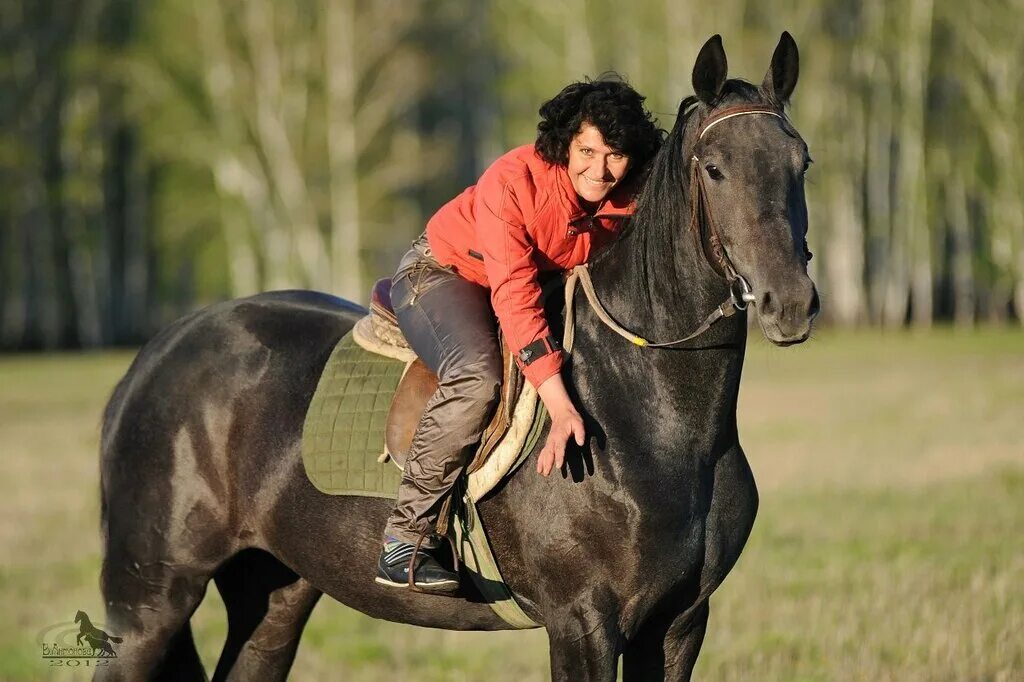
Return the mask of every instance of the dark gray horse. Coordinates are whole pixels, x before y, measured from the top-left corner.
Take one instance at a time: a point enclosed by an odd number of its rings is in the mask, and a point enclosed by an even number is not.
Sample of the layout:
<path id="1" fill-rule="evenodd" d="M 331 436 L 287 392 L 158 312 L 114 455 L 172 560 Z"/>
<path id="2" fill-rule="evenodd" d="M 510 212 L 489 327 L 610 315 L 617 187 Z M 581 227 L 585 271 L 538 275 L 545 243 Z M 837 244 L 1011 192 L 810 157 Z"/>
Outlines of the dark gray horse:
<path id="1" fill-rule="evenodd" d="M 382 588 L 373 582 L 381 532 L 392 505 L 384 499 L 323 496 L 307 481 L 299 453 L 304 415 L 326 358 L 365 310 L 337 298 L 310 292 L 275 292 L 219 304 L 181 319 L 144 346 L 105 409 L 102 439 L 102 512 L 105 553 L 101 579 L 110 629 L 125 638 L 118 657 L 98 675 L 129 679 L 202 679 L 203 673 L 188 622 L 213 578 L 227 603 L 229 631 L 214 678 L 283 679 L 292 663 L 304 624 L 322 593 L 375 618 L 448 629 L 502 629 L 507 627 L 467 584 L 456 598 Z M 754 481 L 737 436 L 736 406 L 746 338 L 746 314 L 725 317 L 698 338 L 671 349 L 639 348 L 610 330 L 577 292 L 576 342 L 567 379 L 586 421 L 589 442 L 569 455 L 563 477 L 540 478 L 528 462 L 479 505 L 503 574 L 525 611 L 548 629 L 553 680 L 612 680 L 621 654 L 627 680 L 689 679 L 704 636 L 709 597 L 734 565 L 752 528 L 758 502 Z M 819 304 L 807 270 L 804 172 L 809 162 L 806 145 L 781 112 L 798 79 L 796 43 L 784 33 L 762 86 L 727 79 L 726 59 L 718 35 L 703 46 L 693 70 L 696 97 L 687 99 L 642 191 L 636 215 L 616 241 L 590 264 L 600 302 L 622 326 L 656 342 L 676 338 L 698 326 L 744 277 L 752 289 L 765 336 L 780 346 L 805 341 Z"/>

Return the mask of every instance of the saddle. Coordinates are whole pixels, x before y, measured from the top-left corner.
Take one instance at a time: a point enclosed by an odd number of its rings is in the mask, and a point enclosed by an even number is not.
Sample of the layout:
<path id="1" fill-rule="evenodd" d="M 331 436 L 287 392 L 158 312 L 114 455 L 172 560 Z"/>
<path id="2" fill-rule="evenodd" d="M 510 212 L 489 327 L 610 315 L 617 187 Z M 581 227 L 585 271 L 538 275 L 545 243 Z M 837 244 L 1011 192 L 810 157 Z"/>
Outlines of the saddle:
<path id="1" fill-rule="evenodd" d="M 391 302 L 391 278 L 382 278 L 372 287 L 370 313 L 358 322 L 353 330 L 353 340 L 366 350 L 407 362 L 407 366 L 392 400 L 386 420 L 385 439 L 385 454 L 394 460 L 399 467 L 403 467 L 412 442 L 413 436 L 427 402 L 437 389 L 438 377 L 413 352 L 400 329 Z M 483 434 L 480 445 L 467 469 L 467 474 L 473 474 L 482 468 L 499 444 L 505 441 L 525 438 L 525 433 L 508 433 L 517 422 L 516 415 L 517 407 L 524 392 L 524 379 L 502 334 L 503 378 L 499 404 Z M 526 397 L 536 404 L 536 395 L 531 386 Z"/>

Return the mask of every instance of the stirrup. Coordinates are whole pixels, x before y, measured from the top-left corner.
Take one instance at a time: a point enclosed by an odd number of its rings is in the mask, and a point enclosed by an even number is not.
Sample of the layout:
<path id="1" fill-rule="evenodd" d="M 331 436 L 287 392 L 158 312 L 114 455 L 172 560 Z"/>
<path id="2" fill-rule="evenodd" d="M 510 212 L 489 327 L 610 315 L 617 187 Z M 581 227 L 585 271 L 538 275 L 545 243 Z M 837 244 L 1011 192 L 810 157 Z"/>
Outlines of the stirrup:
<path id="1" fill-rule="evenodd" d="M 415 545 L 409 561 L 408 574 L 408 587 L 413 591 L 424 593 L 431 593 L 432 591 L 416 585 L 415 580 L 415 574 L 416 560 L 425 538 L 429 535 L 433 534 L 433 527 L 427 526 L 420 534 Z M 460 563 L 456 547 L 454 542 L 448 534 L 442 535 L 448 543 L 452 551 L 453 563 L 453 571 L 456 575 L 460 573 Z"/>

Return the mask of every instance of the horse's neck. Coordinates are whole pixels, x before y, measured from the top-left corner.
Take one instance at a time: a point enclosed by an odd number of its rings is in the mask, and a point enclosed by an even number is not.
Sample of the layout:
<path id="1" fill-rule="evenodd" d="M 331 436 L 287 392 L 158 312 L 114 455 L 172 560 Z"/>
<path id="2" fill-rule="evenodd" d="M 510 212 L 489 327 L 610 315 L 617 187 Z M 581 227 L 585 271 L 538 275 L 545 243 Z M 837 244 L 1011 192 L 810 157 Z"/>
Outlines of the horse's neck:
<path id="1" fill-rule="evenodd" d="M 636 387 L 633 395 L 650 396 L 651 387 L 657 384 L 681 388 L 658 396 L 658 410 L 699 432 L 698 440 L 710 448 L 717 447 L 723 435 L 735 435 L 735 408 L 746 336 L 745 315 L 741 314 L 717 322 L 710 330 L 683 346 L 690 350 L 642 348 L 623 345 L 614 332 L 603 325 L 579 293 L 576 300 L 581 341 L 572 353 L 593 361 L 580 363 L 591 373 L 609 372 L 616 380 Z M 653 342 L 671 341 L 689 335 L 728 295 L 728 285 L 713 271 L 681 216 L 678 226 L 658 232 L 645 225 L 635 225 L 592 264 L 592 278 L 599 300 L 620 325 Z M 606 384 L 605 377 L 593 376 L 585 384 L 596 387 Z M 615 347 L 620 357 L 601 361 Z"/>
<path id="2" fill-rule="evenodd" d="M 728 285 L 711 267 L 689 226 L 687 210 L 674 221 L 656 225 L 633 224 L 622 237 L 611 244 L 590 267 L 595 290 L 613 317 L 625 327 L 652 341 L 674 340 L 689 334 L 719 305 L 728 297 Z M 694 341 L 693 346 L 718 345 L 743 342 L 733 326 L 721 324 Z"/>

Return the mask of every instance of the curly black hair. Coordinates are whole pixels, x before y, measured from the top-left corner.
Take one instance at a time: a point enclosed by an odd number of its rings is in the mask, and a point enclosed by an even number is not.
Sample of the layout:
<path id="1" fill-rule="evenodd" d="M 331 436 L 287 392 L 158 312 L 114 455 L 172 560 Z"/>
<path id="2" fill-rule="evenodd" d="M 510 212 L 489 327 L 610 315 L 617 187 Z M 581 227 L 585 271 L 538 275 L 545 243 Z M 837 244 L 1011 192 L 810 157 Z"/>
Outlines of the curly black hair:
<path id="1" fill-rule="evenodd" d="M 651 113 L 642 105 L 645 99 L 617 74 L 609 72 L 596 79 L 573 83 L 567 86 L 557 95 L 543 104 L 539 109 L 540 119 L 535 147 L 539 156 L 550 163 L 565 166 L 568 162 L 569 144 L 585 122 L 597 127 L 608 146 L 627 155 L 631 161 L 631 170 L 644 170 L 661 146 L 665 133 L 655 125 Z"/>

